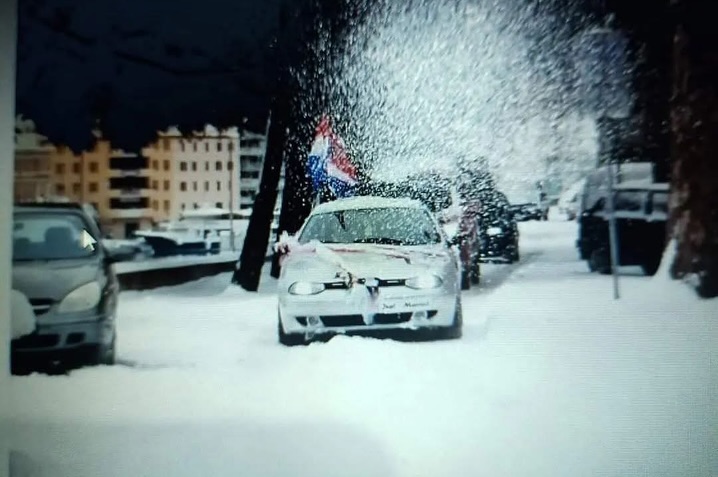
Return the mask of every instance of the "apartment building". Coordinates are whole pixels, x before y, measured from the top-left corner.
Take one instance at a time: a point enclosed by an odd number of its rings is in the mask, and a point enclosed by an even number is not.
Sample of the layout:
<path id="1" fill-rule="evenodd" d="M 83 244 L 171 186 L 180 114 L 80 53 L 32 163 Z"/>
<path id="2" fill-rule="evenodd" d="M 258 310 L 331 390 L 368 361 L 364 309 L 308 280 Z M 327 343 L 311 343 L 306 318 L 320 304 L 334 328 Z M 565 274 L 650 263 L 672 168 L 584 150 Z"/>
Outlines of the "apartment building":
<path id="1" fill-rule="evenodd" d="M 14 202 L 34 200 L 40 197 L 48 197 L 53 194 L 53 183 L 50 171 L 51 156 L 55 149 L 44 136 L 37 133 L 33 122 L 20 117 L 16 123 L 15 148 Z"/>
<path id="2" fill-rule="evenodd" d="M 97 209 L 104 229 L 114 237 L 128 237 L 136 230 L 151 227 L 158 222 L 178 219 L 184 209 L 206 206 L 238 209 L 240 200 L 238 165 L 239 134 L 236 130 L 220 131 L 209 127 L 189 138 L 182 137 L 175 128 L 159 134 L 157 141 L 147 146 L 138 154 L 113 149 L 110 143 L 98 136 L 98 141 L 93 149 L 78 155 L 64 147 L 54 147 L 43 137 L 35 132 L 32 124 L 19 121 L 16 141 L 15 170 L 15 201 L 26 201 L 61 197 L 76 201 L 90 203 Z"/>
<path id="3" fill-rule="evenodd" d="M 204 130 L 186 138 L 173 129 L 160 134 L 157 144 L 145 149 L 144 153 L 150 160 L 151 190 L 151 210 L 156 221 L 178 219 L 183 211 L 207 206 L 233 210 L 238 210 L 240 203 L 239 153 L 240 137 L 236 127 L 222 132 L 208 125 Z"/>
<path id="4" fill-rule="evenodd" d="M 266 136 L 259 134 L 243 131 L 241 136 L 240 167 L 240 208 L 247 209 L 252 207 L 258 193 L 266 150 Z"/>

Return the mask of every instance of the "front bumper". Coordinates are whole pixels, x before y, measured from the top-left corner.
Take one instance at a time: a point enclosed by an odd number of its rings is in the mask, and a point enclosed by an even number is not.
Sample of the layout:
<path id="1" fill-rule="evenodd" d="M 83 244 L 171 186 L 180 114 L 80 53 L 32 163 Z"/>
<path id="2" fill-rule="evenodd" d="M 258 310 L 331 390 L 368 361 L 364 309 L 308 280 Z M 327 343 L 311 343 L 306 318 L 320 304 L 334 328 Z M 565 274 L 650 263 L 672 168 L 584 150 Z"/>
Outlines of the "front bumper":
<path id="1" fill-rule="evenodd" d="M 107 345 L 111 343 L 114 337 L 114 321 L 101 316 L 98 320 L 56 324 L 38 324 L 36 330 L 31 334 L 12 340 L 11 349 L 13 353 L 41 353 L 70 351 L 88 346 L 103 344 Z"/>
<path id="2" fill-rule="evenodd" d="M 458 299 L 456 291 L 449 292 L 444 289 L 419 291 L 398 287 L 394 289 L 381 289 L 375 300 L 359 299 L 348 290 L 329 290 L 313 296 L 295 296 L 287 294 L 280 296 L 279 305 L 279 314 L 283 329 L 286 334 L 296 334 L 311 335 L 399 330 L 415 330 L 448 327 L 454 324 Z"/>

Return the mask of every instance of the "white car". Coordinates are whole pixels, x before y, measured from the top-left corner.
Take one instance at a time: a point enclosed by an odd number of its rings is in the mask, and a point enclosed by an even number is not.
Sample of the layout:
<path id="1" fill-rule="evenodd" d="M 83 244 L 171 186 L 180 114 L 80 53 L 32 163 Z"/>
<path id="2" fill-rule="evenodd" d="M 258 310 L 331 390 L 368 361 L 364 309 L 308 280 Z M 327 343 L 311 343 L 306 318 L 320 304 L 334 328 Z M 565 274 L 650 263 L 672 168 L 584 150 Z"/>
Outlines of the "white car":
<path id="1" fill-rule="evenodd" d="M 460 281 L 460 262 L 457 250 L 448 240 L 439 223 L 424 205 L 414 200 L 371 197 L 355 197 L 321 204 L 313 210 L 296 237 L 282 239 L 276 246 L 284 253 L 278 287 L 279 314 L 278 325 L 279 342 L 286 345 L 302 344 L 320 335 L 401 330 L 428 331 L 432 337 L 452 339 L 461 337 L 462 319 Z"/>

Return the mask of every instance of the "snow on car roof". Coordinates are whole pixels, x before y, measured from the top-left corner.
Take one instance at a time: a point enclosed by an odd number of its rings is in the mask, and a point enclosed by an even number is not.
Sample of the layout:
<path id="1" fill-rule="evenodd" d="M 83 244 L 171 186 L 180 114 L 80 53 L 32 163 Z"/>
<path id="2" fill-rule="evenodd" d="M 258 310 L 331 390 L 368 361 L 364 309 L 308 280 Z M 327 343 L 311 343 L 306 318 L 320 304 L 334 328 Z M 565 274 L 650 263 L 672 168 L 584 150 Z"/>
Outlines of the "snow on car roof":
<path id="1" fill-rule="evenodd" d="M 662 191 L 669 191 L 669 183 L 658 183 L 648 182 L 640 180 L 634 180 L 632 181 L 626 181 L 619 184 L 615 186 L 615 190 L 624 190 L 628 189 L 637 190 Z"/>
<path id="2" fill-rule="evenodd" d="M 340 199 L 318 205 L 312 212 L 312 214 L 325 213 L 329 213 L 344 210 L 351 210 L 371 208 L 413 208 L 424 209 L 425 207 L 420 201 L 412 199 L 402 198 L 388 198 L 373 196 L 356 197 Z"/>

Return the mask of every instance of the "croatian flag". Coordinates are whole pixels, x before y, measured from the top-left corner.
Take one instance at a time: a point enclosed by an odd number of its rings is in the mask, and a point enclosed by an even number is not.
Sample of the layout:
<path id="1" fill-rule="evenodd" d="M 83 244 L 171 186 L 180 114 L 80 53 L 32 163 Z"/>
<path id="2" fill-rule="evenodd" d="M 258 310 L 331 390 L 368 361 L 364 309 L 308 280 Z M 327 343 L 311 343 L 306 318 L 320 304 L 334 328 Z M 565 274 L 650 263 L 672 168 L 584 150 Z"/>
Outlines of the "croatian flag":
<path id="1" fill-rule="evenodd" d="M 350 196 L 358 182 L 356 166 L 349 159 L 344 142 L 331 128 L 328 117 L 324 115 L 316 129 L 315 138 L 307 162 L 307 170 L 312 182 L 314 191 L 318 194 L 325 186 L 329 188 L 337 198 Z"/>

